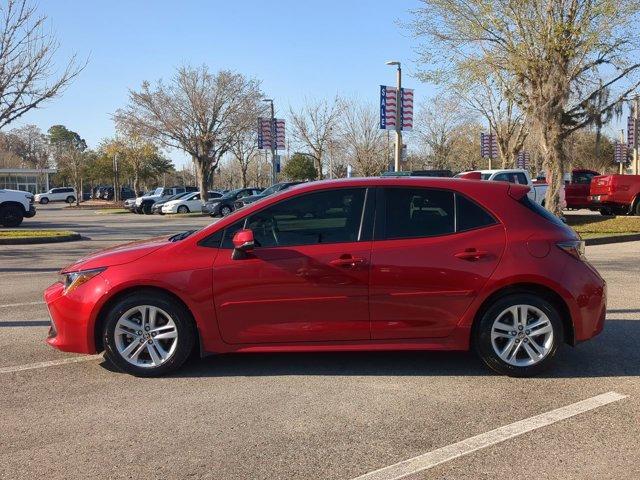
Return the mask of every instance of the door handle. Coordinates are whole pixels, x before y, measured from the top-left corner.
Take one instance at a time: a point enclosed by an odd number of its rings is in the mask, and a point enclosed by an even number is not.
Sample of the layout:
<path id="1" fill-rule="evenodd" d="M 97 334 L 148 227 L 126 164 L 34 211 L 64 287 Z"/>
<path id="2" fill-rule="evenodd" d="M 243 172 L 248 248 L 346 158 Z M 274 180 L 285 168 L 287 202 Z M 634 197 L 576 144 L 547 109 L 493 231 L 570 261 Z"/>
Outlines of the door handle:
<path id="1" fill-rule="evenodd" d="M 461 252 L 454 254 L 454 256 L 460 259 L 470 261 L 476 261 L 486 256 L 490 253 L 486 251 L 477 250 L 474 248 L 469 248 Z"/>
<path id="2" fill-rule="evenodd" d="M 353 268 L 366 262 L 364 258 L 359 257 L 345 256 L 341 256 L 340 258 L 336 259 L 330 261 L 329 264 L 333 266 L 345 268 Z"/>

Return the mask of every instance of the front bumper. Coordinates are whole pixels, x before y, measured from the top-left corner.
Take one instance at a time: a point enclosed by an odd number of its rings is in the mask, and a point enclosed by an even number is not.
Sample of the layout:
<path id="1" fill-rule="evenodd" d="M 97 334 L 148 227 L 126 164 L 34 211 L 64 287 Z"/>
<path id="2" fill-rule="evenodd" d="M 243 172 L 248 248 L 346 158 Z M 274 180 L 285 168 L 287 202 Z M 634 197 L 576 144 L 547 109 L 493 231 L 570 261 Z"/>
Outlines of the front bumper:
<path id="1" fill-rule="evenodd" d="M 175 205 L 168 206 L 164 205 L 161 208 L 161 212 L 165 214 L 170 214 L 177 213 L 177 206 Z"/>
<path id="2" fill-rule="evenodd" d="M 220 205 L 221 204 L 218 203 L 214 204 L 204 204 L 202 208 L 202 213 L 205 214 L 214 215 L 218 215 L 219 213 Z"/>
<path id="3" fill-rule="evenodd" d="M 72 292 L 66 294 L 62 283 L 58 282 L 47 288 L 44 293 L 44 299 L 48 309 L 51 321 L 51 326 L 46 342 L 51 346 L 62 351 L 89 354 L 96 353 L 94 330 L 96 316 L 102 299 L 109 288 L 102 275 L 98 275 Z"/>
<path id="4" fill-rule="evenodd" d="M 35 216 L 36 214 L 36 209 L 34 205 L 30 205 L 30 207 L 29 209 L 24 215 L 25 218 L 31 218 Z"/>

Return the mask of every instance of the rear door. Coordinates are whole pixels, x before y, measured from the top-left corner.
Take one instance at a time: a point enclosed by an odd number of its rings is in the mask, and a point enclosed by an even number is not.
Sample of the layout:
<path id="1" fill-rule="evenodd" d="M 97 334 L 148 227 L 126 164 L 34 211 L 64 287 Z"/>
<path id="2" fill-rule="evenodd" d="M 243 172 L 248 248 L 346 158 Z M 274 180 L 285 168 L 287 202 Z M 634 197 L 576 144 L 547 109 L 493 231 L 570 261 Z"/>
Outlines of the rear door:
<path id="1" fill-rule="evenodd" d="M 371 317 L 372 339 L 387 339 L 443 337 L 450 334 L 495 269 L 504 250 L 505 238 L 504 228 L 493 216 L 469 198 L 448 190 L 421 188 L 382 188 L 377 200 L 376 227 L 371 259 L 370 313 Z"/>
<path id="2" fill-rule="evenodd" d="M 221 252 L 216 256 L 213 279 L 214 300 L 219 327 L 224 341 L 231 344 L 282 343 L 321 341 L 366 340 L 370 339 L 370 328 L 368 302 L 369 286 L 369 268 L 371 249 L 371 222 L 364 220 L 372 218 L 372 202 L 366 202 L 367 190 L 363 188 L 343 188 L 309 193 L 287 199 L 265 208 L 225 229 Z M 232 260 L 232 237 L 236 231 L 245 227 L 252 229 L 257 247 L 247 258 Z M 368 210 L 363 212 L 365 203 Z"/>

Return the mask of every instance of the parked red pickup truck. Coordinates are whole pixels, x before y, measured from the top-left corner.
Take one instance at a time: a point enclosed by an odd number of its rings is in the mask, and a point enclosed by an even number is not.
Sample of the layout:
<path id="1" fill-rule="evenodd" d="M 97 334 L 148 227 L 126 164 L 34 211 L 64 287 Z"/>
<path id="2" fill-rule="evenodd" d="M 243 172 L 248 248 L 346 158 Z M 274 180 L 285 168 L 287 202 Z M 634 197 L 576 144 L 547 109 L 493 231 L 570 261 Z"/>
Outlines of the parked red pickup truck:
<path id="1" fill-rule="evenodd" d="M 623 215 L 627 214 L 640 215 L 640 175 L 627 175 L 613 174 L 611 175 L 603 175 L 594 177 L 591 182 L 589 199 L 591 203 L 591 208 L 595 208 L 599 209 L 601 214 L 605 215 L 616 214 Z"/>
<path id="2" fill-rule="evenodd" d="M 589 199 L 590 191 L 590 186 L 593 178 L 600 175 L 600 173 L 595 171 L 584 169 L 574 169 L 571 173 L 570 182 L 565 185 L 565 196 L 567 208 L 574 209 L 593 208 Z"/>

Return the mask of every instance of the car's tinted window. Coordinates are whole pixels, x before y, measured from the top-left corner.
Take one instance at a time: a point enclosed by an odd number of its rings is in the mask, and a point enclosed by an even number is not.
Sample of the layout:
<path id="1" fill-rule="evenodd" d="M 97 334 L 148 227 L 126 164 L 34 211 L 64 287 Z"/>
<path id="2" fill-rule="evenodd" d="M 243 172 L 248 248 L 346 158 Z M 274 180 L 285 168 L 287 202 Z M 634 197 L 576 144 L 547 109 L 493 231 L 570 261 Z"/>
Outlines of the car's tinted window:
<path id="1" fill-rule="evenodd" d="M 386 239 L 412 238 L 433 236 L 453 233 L 455 228 L 454 215 L 454 194 L 450 191 L 422 188 L 386 188 L 385 193 L 385 231 L 384 235 Z"/>
<path id="2" fill-rule="evenodd" d="M 50 193 L 54 194 L 56 193 L 60 193 L 60 190 L 62 189 L 55 188 L 53 189 L 51 189 Z"/>
<path id="3" fill-rule="evenodd" d="M 496 220 L 484 209 L 474 202 L 459 194 L 456 194 L 457 231 L 464 231 L 495 224 Z"/>
<path id="4" fill-rule="evenodd" d="M 517 182 L 518 183 L 522 185 L 526 185 L 528 184 L 526 175 L 524 173 L 520 172 L 519 172 L 515 174 L 515 175 Z"/>
<path id="5" fill-rule="evenodd" d="M 257 246 L 268 247 L 337 243 L 357 241 L 359 232 L 365 194 L 365 188 L 338 189 L 306 194 L 280 202 L 252 215 L 245 226 L 253 230 Z"/>
<path id="6" fill-rule="evenodd" d="M 574 174 L 573 179 L 573 183 L 580 184 L 590 184 L 594 174 L 590 173 L 583 172 Z"/>

